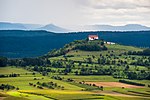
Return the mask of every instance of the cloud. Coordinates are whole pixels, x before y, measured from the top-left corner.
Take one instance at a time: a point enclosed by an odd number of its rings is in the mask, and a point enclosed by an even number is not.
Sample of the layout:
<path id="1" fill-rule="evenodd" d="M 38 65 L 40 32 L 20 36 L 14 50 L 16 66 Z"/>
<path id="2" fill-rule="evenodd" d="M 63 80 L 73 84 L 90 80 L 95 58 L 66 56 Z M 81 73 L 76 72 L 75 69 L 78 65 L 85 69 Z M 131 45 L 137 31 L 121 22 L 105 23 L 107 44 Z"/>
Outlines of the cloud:
<path id="1" fill-rule="evenodd" d="M 80 3 L 85 6 L 90 7 L 97 9 L 132 9 L 141 8 L 145 8 L 150 9 L 150 0 L 84 0 L 81 2 Z M 82 0 L 78 0 L 78 2 L 80 1 Z"/>
<path id="2" fill-rule="evenodd" d="M 99 24 L 113 24 L 117 25 L 122 24 L 133 24 L 131 23 L 138 24 L 142 24 L 150 26 L 150 22 L 147 20 L 150 20 L 150 0 L 82 0 L 83 1 L 79 3 L 81 7 L 80 7 L 84 14 L 83 14 L 86 20 L 87 18 L 88 20 L 87 24 L 88 23 Z M 81 0 L 79 0 L 77 1 L 81 1 Z"/>
<path id="3" fill-rule="evenodd" d="M 150 0 L 0 0 L 0 21 L 20 22 L 27 23 L 34 23 L 47 24 L 51 23 L 62 26 L 67 28 L 71 25 L 77 25 L 98 24 L 108 24 L 121 25 L 130 23 L 147 25 L 150 26 Z"/>

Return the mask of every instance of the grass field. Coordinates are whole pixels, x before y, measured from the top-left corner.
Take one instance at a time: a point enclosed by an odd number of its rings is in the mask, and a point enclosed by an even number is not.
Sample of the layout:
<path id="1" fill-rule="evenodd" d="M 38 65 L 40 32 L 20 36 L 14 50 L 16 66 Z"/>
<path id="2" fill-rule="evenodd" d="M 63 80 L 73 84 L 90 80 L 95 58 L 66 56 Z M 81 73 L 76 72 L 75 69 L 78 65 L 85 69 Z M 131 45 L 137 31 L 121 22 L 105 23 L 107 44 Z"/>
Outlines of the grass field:
<path id="1" fill-rule="evenodd" d="M 98 76 L 95 75 L 94 77 L 93 75 L 89 76 L 82 76 L 78 75 L 80 76 L 70 75 L 62 75 L 62 77 L 67 78 L 71 78 L 77 81 L 92 81 L 105 82 L 116 82 L 119 80 L 117 79 L 116 79 L 111 76 L 102 76 L 104 75 L 101 76 L 96 75 Z"/>
<path id="2" fill-rule="evenodd" d="M 38 100 L 36 99 L 45 100 L 75 100 L 120 100 L 130 99 L 135 100 L 149 100 L 149 95 L 148 97 L 144 97 L 149 93 L 150 89 L 149 89 L 145 87 L 141 89 L 137 88 L 132 88 L 128 89 L 128 88 L 123 89 L 119 88 L 116 87 L 116 88 L 110 85 L 110 87 L 105 87 L 104 85 L 104 91 L 98 90 L 99 92 L 91 91 L 81 91 L 88 87 L 89 86 L 82 86 L 75 83 L 73 83 L 57 80 L 52 79 L 48 76 L 42 76 L 42 75 L 37 73 L 37 74 L 34 75 L 30 74 L 25 75 L 25 73 L 30 73 L 30 72 L 24 69 L 20 68 L 19 69 L 14 67 L 6 67 L 4 68 L 0 68 L 0 72 L 1 72 L 5 74 L 9 74 L 12 72 L 18 73 L 22 73 L 23 74 L 19 77 L 4 78 L 0 78 L 0 84 L 8 84 L 16 86 L 14 87 L 19 87 L 19 90 L 6 91 L 1 91 L 0 99 L 7 100 Z M 117 79 L 116 79 L 111 76 L 83 76 L 67 75 L 64 75 L 60 76 L 66 78 L 64 79 L 70 78 L 74 79 L 77 82 L 82 81 L 86 81 L 86 82 L 90 81 L 97 82 L 116 82 L 119 80 Z M 32 86 L 29 86 L 29 82 L 36 84 L 37 81 L 43 82 L 47 82 L 52 81 L 65 87 L 65 89 L 63 90 L 53 89 L 55 90 L 45 88 L 42 90 Z M 141 82 L 147 83 L 150 81 L 144 81 L 144 80 Z M 34 78 L 37 78 L 37 80 L 34 80 Z M 115 91 L 116 94 L 112 94 L 115 93 L 112 91 Z M 6 72 L 7 69 L 9 71 L 7 72 Z M 4 70 L 6 71 L 4 72 L 2 71 Z"/>
<path id="3" fill-rule="evenodd" d="M 88 84 L 95 84 L 97 86 L 110 87 L 118 87 L 131 88 L 143 88 L 143 86 L 138 86 L 126 84 L 118 82 L 85 82 Z"/>
<path id="4" fill-rule="evenodd" d="M 20 67 L 10 66 L 4 67 L 0 67 L 0 74 L 6 75 L 13 74 L 21 74 L 17 77 L 6 77 L 0 78 L 0 84 L 7 84 L 12 85 L 20 89 L 8 90 L 0 90 L 0 100 L 150 100 L 150 88 L 147 86 L 150 84 L 150 80 L 131 80 L 124 78 L 114 78 L 112 74 L 95 74 L 91 75 L 75 74 L 75 71 L 81 72 L 81 69 L 88 71 L 106 71 L 104 72 L 111 71 L 108 69 L 115 69 L 117 74 L 122 74 L 122 71 L 149 72 L 149 67 L 142 65 L 134 66 L 136 65 L 130 65 L 126 70 L 128 64 L 142 58 L 147 60 L 149 58 L 135 55 L 122 55 L 122 53 L 129 51 L 142 51 L 143 49 L 130 46 L 125 46 L 117 44 L 113 45 L 106 45 L 108 49 L 107 51 L 95 51 L 89 52 L 91 51 L 72 50 L 67 53 L 66 56 L 71 56 L 66 58 L 64 56 L 52 57 L 48 58 L 51 62 L 56 61 L 60 61 L 62 65 L 59 69 L 58 64 L 55 68 L 51 65 L 38 66 L 39 68 L 43 67 L 44 68 L 49 68 L 48 75 L 42 75 L 44 69 L 42 71 L 36 70 L 37 72 L 33 71 L 34 66 L 25 66 L 26 70 Z M 118 82 L 121 79 L 123 79 L 139 83 L 142 83 L 146 85 L 141 87 Z M 97 59 L 103 57 L 111 62 L 115 60 L 116 64 L 99 64 Z M 66 74 L 63 72 L 67 66 L 72 60 L 74 67 L 71 66 L 71 72 Z M 62 87 L 64 88 L 51 88 L 48 84 L 52 83 L 56 86 Z M 88 62 L 87 58 L 92 58 L 92 63 Z M 52 78 L 55 76 L 62 78 L 60 81 L 60 79 Z M 126 63 L 119 65 L 121 60 Z M 68 81 L 68 79 L 72 79 L 74 81 Z M 81 66 L 78 62 L 82 62 Z M 43 88 L 39 88 L 40 85 Z M 103 86 L 103 89 L 100 87 Z M 36 84 L 39 83 L 41 84 Z"/>
<path id="5" fill-rule="evenodd" d="M 15 66 L 10 66 L 8 67 L 0 67 L 0 74 L 10 74 L 15 73 L 19 74 L 32 73 L 24 69 L 18 67 L 17 69 Z"/>

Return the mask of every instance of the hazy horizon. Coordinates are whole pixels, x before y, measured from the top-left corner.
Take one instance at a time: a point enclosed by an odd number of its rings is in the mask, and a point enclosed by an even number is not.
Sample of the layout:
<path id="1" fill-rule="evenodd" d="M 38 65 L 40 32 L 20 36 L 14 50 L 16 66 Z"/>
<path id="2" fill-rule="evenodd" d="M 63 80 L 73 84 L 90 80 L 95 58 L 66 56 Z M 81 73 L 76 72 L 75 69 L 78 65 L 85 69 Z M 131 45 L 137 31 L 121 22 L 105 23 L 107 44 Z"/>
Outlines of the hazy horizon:
<path id="1" fill-rule="evenodd" d="M 0 13 L 1 11 L 0 18 L 0 22 L 5 22 L 35 24 L 41 24 L 43 25 L 48 24 L 52 24 L 57 25 L 61 27 L 68 28 L 76 26 L 89 25 L 93 25 L 97 24 L 102 25 L 107 25 L 120 26 L 128 24 L 139 24 L 144 25 L 150 27 L 150 0 L 125 0 L 127 1 L 119 0 L 43 0 L 0 0 Z"/>

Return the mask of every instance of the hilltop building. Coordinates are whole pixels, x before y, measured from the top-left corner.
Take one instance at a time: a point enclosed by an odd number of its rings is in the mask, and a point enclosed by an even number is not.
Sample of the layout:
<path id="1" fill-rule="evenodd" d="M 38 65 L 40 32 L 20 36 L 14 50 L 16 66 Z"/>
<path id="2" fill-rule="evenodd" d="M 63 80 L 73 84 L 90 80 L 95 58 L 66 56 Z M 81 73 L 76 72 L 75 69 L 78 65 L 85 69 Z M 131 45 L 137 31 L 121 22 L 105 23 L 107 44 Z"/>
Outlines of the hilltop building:
<path id="1" fill-rule="evenodd" d="M 93 40 L 98 40 L 99 39 L 98 35 L 89 35 L 88 38 L 90 41 Z"/>
<path id="2" fill-rule="evenodd" d="M 111 42 L 103 42 L 106 44 L 113 45 L 117 43 Z"/>

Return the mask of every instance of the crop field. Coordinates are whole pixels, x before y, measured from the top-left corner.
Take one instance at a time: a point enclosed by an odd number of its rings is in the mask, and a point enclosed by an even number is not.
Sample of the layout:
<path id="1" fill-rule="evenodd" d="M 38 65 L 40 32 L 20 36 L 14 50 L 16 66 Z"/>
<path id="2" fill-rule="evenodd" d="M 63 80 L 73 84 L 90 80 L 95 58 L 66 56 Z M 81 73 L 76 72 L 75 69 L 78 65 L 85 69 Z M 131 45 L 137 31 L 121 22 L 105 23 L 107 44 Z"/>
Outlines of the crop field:
<path id="1" fill-rule="evenodd" d="M 4 78 L 0 78 L 0 84 L 9 84 L 19 88 L 19 90 L 6 91 L 1 91 L 0 99 L 5 100 L 35 100 L 39 99 L 44 100 L 56 100 L 54 99 L 61 100 L 75 100 L 73 99 L 79 100 L 77 99 L 84 100 L 115 100 L 121 98 L 119 99 L 124 100 L 127 98 L 131 98 L 134 100 L 149 100 L 149 98 L 147 97 L 143 97 L 147 94 L 149 94 L 150 93 L 145 91 L 150 91 L 150 89 L 146 89 L 146 87 L 142 87 L 140 90 L 138 86 L 132 86 L 127 84 L 119 83 L 117 79 L 116 79 L 111 76 L 82 76 L 68 75 L 64 75 L 60 76 L 66 78 L 64 79 L 70 78 L 74 79 L 76 82 L 83 81 L 84 81 L 89 84 L 97 84 L 104 87 L 104 90 L 102 91 L 97 90 L 95 91 L 82 91 L 86 87 L 83 87 L 74 83 L 63 81 L 51 79 L 50 76 L 42 76 L 41 74 L 37 73 L 34 75 L 31 74 L 31 72 L 21 68 L 17 71 L 15 69 L 18 69 L 14 67 L 7 67 L 3 68 L 3 67 L 0 69 L 1 73 L 3 69 L 8 70 L 9 70 L 8 73 L 6 71 L 5 74 L 9 74 L 10 72 L 14 73 L 14 69 L 15 70 L 15 73 L 20 73 L 21 69 L 22 70 L 22 74 L 20 77 Z M 63 90 L 54 89 L 54 90 L 46 88 L 42 89 L 42 90 L 35 87 L 29 85 L 29 83 L 32 83 L 37 84 L 35 83 L 39 81 L 42 82 L 47 82 L 52 81 L 64 86 L 66 88 Z M 132 92 L 128 92 L 128 85 L 130 89 L 133 90 Z M 138 90 L 140 92 L 138 93 L 134 93 L 133 95 L 133 92 Z M 121 89 L 122 86 L 126 88 L 125 89 Z M 136 94 L 140 94 L 140 96 L 138 95 L 134 95 Z M 36 78 L 36 80 L 33 79 Z M 27 73 L 29 74 L 24 74 Z M 146 94 L 141 94 L 144 93 Z M 121 97 L 122 95 L 122 99 Z"/>
<path id="2" fill-rule="evenodd" d="M 21 68 L 17 68 L 13 66 L 9 67 L 11 66 L 7 67 L 0 67 L 0 74 L 10 74 L 14 73 L 21 74 L 29 73 L 30 72 Z"/>
<path id="3" fill-rule="evenodd" d="M 4 67 L 0 67 L 0 100 L 150 100 L 150 85 L 149 74 L 150 70 L 149 65 L 150 57 L 146 56 L 136 55 L 137 52 L 142 52 L 144 49 L 129 46 L 125 46 L 117 44 L 113 45 L 106 45 L 108 50 L 98 51 L 85 51 L 77 49 L 78 50 L 67 50 L 68 52 L 64 55 L 57 55 L 57 53 L 60 53 L 69 48 L 69 49 L 75 45 L 74 43 L 81 43 L 83 41 L 77 41 L 67 45 L 66 44 L 66 48 L 63 48 L 57 51 L 52 51 L 51 55 L 38 59 L 39 58 L 31 59 L 18 60 L 17 64 L 21 65 L 11 66 L 10 67 L 11 63 Z M 101 41 L 95 41 L 100 45 Z M 57 56 L 52 55 L 55 53 Z M 134 50 L 135 52 L 130 52 Z M 124 82 L 119 81 L 123 80 Z"/>
<path id="4" fill-rule="evenodd" d="M 117 79 L 116 79 L 111 76 L 104 76 L 103 75 L 101 76 L 96 75 L 98 76 L 95 75 L 94 77 L 93 75 L 89 76 L 82 76 L 68 75 L 62 75 L 62 77 L 67 78 L 71 78 L 79 82 L 80 81 L 87 81 L 87 82 L 91 81 L 98 82 L 96 81 L 101 82 L 116 82 L 119 80 Z"/>
<path id="5" fill-rule="evenodd" d="M 117 87 L 130 88 L 145 88 L 141 86 L 130 85 L 118 82 L 85 82 L 88 84 L 95 84 L 97 86 L 110 87 Z"/>

